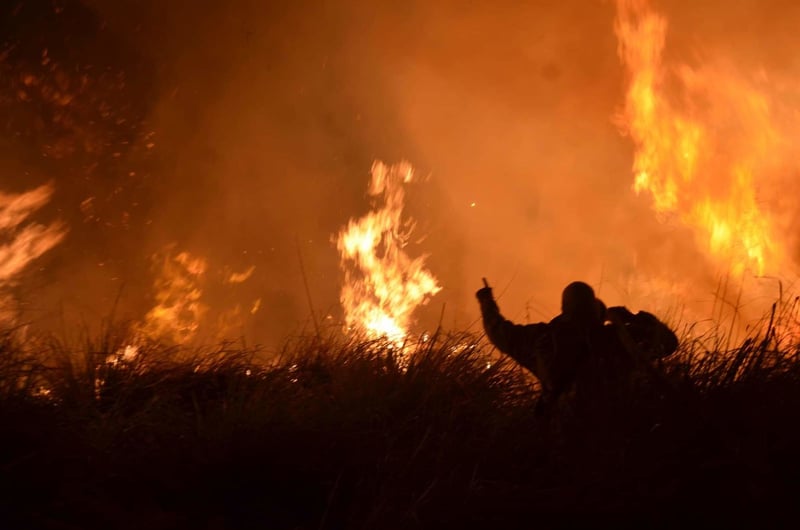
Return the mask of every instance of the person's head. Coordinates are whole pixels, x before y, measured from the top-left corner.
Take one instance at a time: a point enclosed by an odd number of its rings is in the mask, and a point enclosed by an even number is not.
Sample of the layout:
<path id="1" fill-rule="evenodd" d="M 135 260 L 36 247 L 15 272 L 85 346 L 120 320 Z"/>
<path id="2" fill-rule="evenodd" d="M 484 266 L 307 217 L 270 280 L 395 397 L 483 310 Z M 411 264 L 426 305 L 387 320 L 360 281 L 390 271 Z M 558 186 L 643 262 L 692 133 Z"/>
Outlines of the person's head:
<path id="1" fill-rule="evenodd" d="M 590 322 L 604 322 L 605 305 L 595 297 L 595 294 L 591 286 L 581 281 L 575 281 L 566 286 L 562 293 L 562 302 L 561 307 L 563 315 L 571 320 Z"/>

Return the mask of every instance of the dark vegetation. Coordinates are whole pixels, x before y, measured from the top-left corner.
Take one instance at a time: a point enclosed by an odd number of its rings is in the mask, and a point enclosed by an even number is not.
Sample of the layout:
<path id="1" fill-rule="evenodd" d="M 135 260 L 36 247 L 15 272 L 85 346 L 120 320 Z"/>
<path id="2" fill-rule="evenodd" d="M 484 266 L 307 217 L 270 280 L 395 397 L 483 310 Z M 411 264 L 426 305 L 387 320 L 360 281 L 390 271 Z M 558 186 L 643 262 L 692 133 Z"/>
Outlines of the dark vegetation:
<path id="1" fill-rule="evenodd" d="M 154 344 L 141 346 L 139 355 L 127 361 L 120 356 L 124 333 L 109 332 L 78 347 L 6 333 L 0 352 L 0 528 L 491 528 L 567 526 L 615 521 L 647 527 L 670 527 L 696 520 L 698 513 L 711 523 L 794 521 L 800 484 L 800 366 L 797 343 L 770 322 L 753 338 L 729 352 L 704 350 L 699 341 L 686 340 L 680 351 L 613 404 L 598 395 L 590 415 L 563 404 L 551 414 L 536 413 L 537 387 L 526 375 L 471 336 L 439 336 L 416 347 L 406 362 L 385 342 L 302 339 L 288 346 L 276 362 L 257 361 L 257 352 L 230 344 L 195 354 Z"/>

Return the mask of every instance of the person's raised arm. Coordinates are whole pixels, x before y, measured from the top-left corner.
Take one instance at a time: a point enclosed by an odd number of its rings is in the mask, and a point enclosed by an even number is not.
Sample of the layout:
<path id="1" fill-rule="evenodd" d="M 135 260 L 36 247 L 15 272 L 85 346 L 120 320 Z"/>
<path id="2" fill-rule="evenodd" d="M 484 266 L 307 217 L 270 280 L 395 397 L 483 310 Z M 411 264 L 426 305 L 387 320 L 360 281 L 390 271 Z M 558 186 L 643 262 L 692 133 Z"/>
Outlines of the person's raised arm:
<path id="1" fill-rule="evenodd" d="M 488 338 L 500 351 L 509 355 L 525 366 L 531 365 L 532 361 L 534 342 L 546 332 L 547 324 L 517 325 L 503 317 L 494 298 L 492 289 L 485 278 L 483 279 L 484 287 L 475 292 L 479 302 L 485 331 Z"/>

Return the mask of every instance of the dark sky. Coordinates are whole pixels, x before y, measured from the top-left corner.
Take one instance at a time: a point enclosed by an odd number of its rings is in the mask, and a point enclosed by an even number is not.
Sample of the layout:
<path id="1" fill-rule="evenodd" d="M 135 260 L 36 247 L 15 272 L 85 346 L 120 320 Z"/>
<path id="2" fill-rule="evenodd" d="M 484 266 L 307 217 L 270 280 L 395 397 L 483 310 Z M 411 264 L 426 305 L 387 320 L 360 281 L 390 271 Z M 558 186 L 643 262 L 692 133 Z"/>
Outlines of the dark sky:
<path id="1" fill-rule="evenodd" d="M 29 0 L 3 3 L 2 109 L 6 112 L 2 189 L 19 191 L 52 179 L 57 194 L 45 217 L 63 219 L 70 228 L 68 239 L 29 270 L 24 290 L 31 310 L 43 321 L 68 313 L 90 321 L 107 316 L 119 295 L 122 314 L 137 319 L 152 305 L 152 255 L 169 246 L 209 260 L 206 302 L 218 310 L 262 298 L 262 308 L 244 327 L 253 340 L 274 344 L 309 324 L 298 253 L 302 256 L 316 310 L 339 319 L 338 296 L 341 278 L 332 237 L 347 221 L 369 209 L 366 191 L 372 160 L 410 161 L 427 179 L 409 189 L 409 206 L 425 239 L 408 247 L 411 254 L 429 254 L 429 266 L 445 288 L 421 314 L 422 326 L 434 324 L 445 306 L 445 324 L 463 329 L 478 317 L 472 296 L 484 275 L 502 292 L 501 305 L 510 317 L 535 321 L 552 317 L 562 286 L 576 278 L 591 282 L 608 302 L 675 310 L 690 299 L 675 300 L 663 287 L 686 281 L 699 299 L 713 291 L 715 278 L 687 228 L 655 218 L 646 199 L 630 191 L 633 146 L 612 119 L 624 102 L 626 79 L 617 54 L 612 1 L 436 2 Z M 792 46 L 798 9 L 794 2 L 720 2 L 655 2 L 671 21 L 667 57 L 693 65 L 717 57 L 733 58 L 744 73 L 762 69 L 791 74 L 799 67 Z M 25 71 L 75 96 L 64 109 L 39 89 L 24 104 L 16 97 Z M 245 284 L 225 287 L 219 278 L 254 265 L 257 269 Z"/>

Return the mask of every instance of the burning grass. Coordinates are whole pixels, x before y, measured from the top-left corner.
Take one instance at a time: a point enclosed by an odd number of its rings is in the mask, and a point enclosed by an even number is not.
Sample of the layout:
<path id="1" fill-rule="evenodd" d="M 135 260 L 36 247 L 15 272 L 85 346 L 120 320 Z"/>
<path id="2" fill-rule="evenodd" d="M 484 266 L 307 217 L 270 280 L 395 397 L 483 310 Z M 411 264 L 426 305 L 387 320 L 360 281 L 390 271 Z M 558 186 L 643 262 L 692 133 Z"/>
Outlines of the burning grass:
<path id="1" fill-rule="evenodd" d="M 800 402 L 800 366 L 797 342 L 777 333 L 774 318 L 759 335 L 730 352 L 707 350 L 700 341 L 685 341 L 681 350 L 623 401 L 584 416 L 566 406 L 553 415 L 537 412 L 537 389 L 528 376 L 493 352 L 480 338 L 464 334 L 434 337 L 409 347 L 412 354 L 400 355 L 396 344 L 388 341 L 300 338 L 267 363 L 258 351 L 231 344 L 200 352 L 141 343 L 135 355 L 125 355 L 125 331 L 110 330 L 77 346 L 54 340 L 19 340 L 12 331 L 2 336 L 0 362 L 0 514 L 7 527 L 88 528 L 262 527 L 275 528 L 321 528 L 510 527 L 525 523 L 581 520 L 593 513 L 646 523 L 676 520 L 700 511 L 721 519 L 751 515 L 774 516 L 792 511 L 798 488 L 800 430 L 795 419 Z"/>

